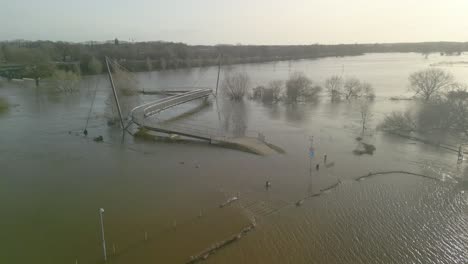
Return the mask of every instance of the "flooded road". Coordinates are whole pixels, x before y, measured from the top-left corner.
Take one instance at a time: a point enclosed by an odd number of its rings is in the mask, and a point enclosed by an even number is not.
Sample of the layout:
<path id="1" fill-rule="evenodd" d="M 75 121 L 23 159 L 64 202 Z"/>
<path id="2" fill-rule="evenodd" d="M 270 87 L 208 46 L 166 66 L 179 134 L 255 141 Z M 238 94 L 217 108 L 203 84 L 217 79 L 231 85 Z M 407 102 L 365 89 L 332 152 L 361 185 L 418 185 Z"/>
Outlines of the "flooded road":
<path id="1" fill-rule="evenodd" d="M 209 103 L 193 102 L 163 113 L 159 118 L 171 122 L 222 129 L 236 135 L 262 132 L 266 139 L 285 150 L 285 154 L 260 156 L 213 146 L 200 142 L 149 142 L 122 135 L 117 126 L 107 126 L 109 86 L 106 76 L 96 76 L 82 82 L 80 92 L 72 95 L 54 93 L 26 83 L 4 83 L 0 90 L 0 95 L 14 105 L 7 113 L 0 114 L 0 201 L 1 219 L 0 263 L 103 263 L 98 208 L 105 208 L 104 219 L 109 263 L 185 263 L 205 249 L 236 234 L 255 218 L 256 229 L 209 257 L 205 263 L 466 263 L 468 259 L 468 173 L 465 163 L 457 164 L 456 153 L 372 130 L 363 138 L 377 147 L 375 155 L 354 155 L 360 130 L 358 104 L 344 102 L 333 105 L 326 96 L 314 103 L 291 105 L 281 103 L 270 105 L 245 99 L 241 104 L 211 99 Z M 276 79 L 287 79 L 290 72 L 302 71 L 319 84 L 332 74 L 353 75 L 374 85 L 377 97 L 372 106 L 373 116 L 370 127 L 375 128 L 387 113 L 412 107 L 412 101 L 390 101 L 387 97 L 407 94 L 407 77 L 412 72 L 444 60 L 468 60 L 467 56 L 457 57 L 430 56 L 428 61 L 418 54 L 373 54 L 364 56 L 232 66 L 223 70 L 248 71 L 254 86 Z M 146 90 L 175 89 L 192 85 L 213 87 L 216 81 L 216 68 L 138 73 L 139 85 Z M 378 175 L 356 182 L 357 177 L 380 171 L 407 171 L 432 177 L 436 180 L 401 173 Z M 460 82 L 468 83 L 467 68 L 453 66 L 444 68 L 453 73 Z M 88 127 L 89 137 L 82 136 L 96 83 L 99 87 Z M 310 136 L 314 137 L 315 156 L 310 164 L 308 153 Z M 218 206 L 234 196 L 240 199 L 222 208 Z M 100 134 L 105 142 L 97 143 L 91 139 Z M 271 181 L 271 188 L 265 189 L 265 181 Z M 142 95 L 141 101 L 154 99 Z M 310 176 L 310 165 L 315 166 Z M 327 163 L 322 162 L 326 153 Z"/>

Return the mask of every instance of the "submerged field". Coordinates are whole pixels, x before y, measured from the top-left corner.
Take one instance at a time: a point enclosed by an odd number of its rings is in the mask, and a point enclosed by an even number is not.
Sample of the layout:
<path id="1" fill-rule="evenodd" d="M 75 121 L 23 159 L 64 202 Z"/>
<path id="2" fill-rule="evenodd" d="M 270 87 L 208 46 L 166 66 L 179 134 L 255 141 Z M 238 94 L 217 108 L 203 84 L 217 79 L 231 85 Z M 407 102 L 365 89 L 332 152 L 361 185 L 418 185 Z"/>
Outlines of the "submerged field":
<path id="1" fill-rule="evenodd" d="M 107 248 L 111 263 L 185 263 L 205 249 L 238 233 L 255 219 L 255 229 L 209 257 L 207 263 L 467 263 L 468 207 L 466 161 L 458 165 L 456 153 L 424 143 L 387 134 L 375 129 L 387 113 L 416 107 L 414 101 L 389 101 L 392 96 L 408 96 L 407 79 L 410 73 L 434 64 L 453 73 L 460 82 L 468 83 L 467 67 L 444 62 L 467 60 L 466 55 L 451 58 L 432 55 L 427 59 L 419 54 L 372 54 L 363 56 L 230 66 L 222 71 L 246 71 L 250 76 L 254 87 L 275 79 L 286 80 L 291 72 L 301 71 L 319 84 L 332 74 L 357 77 L 372 83 L 378 96 L 370 106 L 373 114 L 368 131 L 361 135 L 359 105 L 353 102 L 332 103 L 324 94 L 314 103 L 287 104 L 283 103 L 267 104 L 249 100 L 238 103 L 212 99 L 207 103 L 193 102 L 163 113 L 154 121 L 223 130 L 234 135 L 265 135 L 266 140 L 282 148 L 286 153 L 261 156 L 190 141 L 149 141 L 122 135 L 118 127 L 108 125 L 110 88 L 106 76 L 91 77 L 80 84 L 80 93 L 58 94 L 27 83 L 5 83 L 0 89 L 0 98 L 6 98 L 12 108 L 0 115 L 0 164 L 3 170 L 0 179 L 0 230 L 2 234 L 0 263 L 103 263 L 98 209 L 103 207 Z M 136 74 L 140 87 L 146 90 L 178 89 L 188 86 L 215 86 L 217 69 L 209 67 Z M 377 147 L 373 155 L 355 155 L 352 151 L 360 146 L 356 136 Z M 95 85 L 99 87 L 89 123 L 87 138 L 80 134 L 86 123 Z M 309 161 L 310 136 L 313 136 L 316 156 Z M 455 146 L 463 142 L 462 138 L 440 138 Z M 240 199 L 224 207 L 218 207 L 234 195 Z M 374 172 L 396 171 L 355 180 Z M 103 135 L 104 142 L 94 142 L 92 138 Z M 138 103 L 155 97 L 139 96 Z M 265 181 L 271 181 L 271 188 L 265 189 Z"/>

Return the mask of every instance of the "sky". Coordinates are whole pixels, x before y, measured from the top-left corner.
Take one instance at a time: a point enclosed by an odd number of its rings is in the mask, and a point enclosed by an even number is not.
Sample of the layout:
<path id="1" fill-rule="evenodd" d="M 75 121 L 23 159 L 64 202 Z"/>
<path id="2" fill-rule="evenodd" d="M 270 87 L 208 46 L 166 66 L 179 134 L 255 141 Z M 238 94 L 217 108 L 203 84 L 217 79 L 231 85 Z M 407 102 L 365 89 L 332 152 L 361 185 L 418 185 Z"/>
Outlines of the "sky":
<path id="1" fill-rule="evenodd" d="M 282 0 L 149 0 L 12 0 L 0 0 L 0 40 L 12 40 L 16 39 L 66 41 L 79 42 L 92 40 L 99 41 L 114 39 L 140 41 L 172 41 L 190 44 L 240 44 L 275 45 L 303 44 L 380 43 L 436 41 L 468 41 L 468 0 Z"/>

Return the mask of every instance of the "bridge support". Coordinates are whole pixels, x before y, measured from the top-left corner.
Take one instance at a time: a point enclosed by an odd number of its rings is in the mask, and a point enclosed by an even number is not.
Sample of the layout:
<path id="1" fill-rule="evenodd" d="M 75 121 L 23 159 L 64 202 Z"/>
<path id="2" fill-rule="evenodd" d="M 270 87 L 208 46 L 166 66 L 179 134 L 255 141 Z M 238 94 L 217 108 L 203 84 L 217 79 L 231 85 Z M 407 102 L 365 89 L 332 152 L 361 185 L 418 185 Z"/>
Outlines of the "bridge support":
<path id="1" fill-rule="evenodd" d="M 125 128 L 123 119 L 120 105 L 114 83 L 111 71 L 109 64 L 109 60 L 108 57 L 105 57 L 108 74 L 113 92 L 115 103 L 116 101 L 116 107 L 117 105 L 120 121 L 121 127 L 124 131 Z"/>

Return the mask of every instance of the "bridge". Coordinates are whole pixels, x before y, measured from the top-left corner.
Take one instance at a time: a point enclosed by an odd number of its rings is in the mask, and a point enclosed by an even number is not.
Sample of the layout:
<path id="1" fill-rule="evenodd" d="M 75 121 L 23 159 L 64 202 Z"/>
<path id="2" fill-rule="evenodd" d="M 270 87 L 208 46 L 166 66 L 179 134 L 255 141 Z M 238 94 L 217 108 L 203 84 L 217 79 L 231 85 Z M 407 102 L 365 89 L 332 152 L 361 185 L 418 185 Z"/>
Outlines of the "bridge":
<path id="1" fill-rule="evenodd" d="M 282 152 L 281 148 L 275 146 L 266 142 L 263 134 L 259 133 L 251 136 L 229 137 L 224 133 L 216 129 L 199 125 L 176 124 L 166 125 L 159 123 L 155 124 L 151 118 L 165 110 L 195 100 L 206 98 L 213 94 L 213 89 L 191 89 L 193 90 L 173 91 L 165 94 L 170 94 L 170 96 L 134 107 L 130 112 L 131 124 L 135 124 L 139 127 L 144 129 L 143 134 L 148 135 L 144 130 L 171 135 L 177 135 L 194 139 L 207 141 L 224 147 L 236 149 L 260 155 L 267 155 L 275 153 Z M 129 127 L 124 125 L 122 113 L 119 102 L 119 98 L 110 68 L 111 63 L 115 66 L 116 62 L 113 62 L 106 58 L 106 63 L 108 70 L 109 77 L 119 115 L 122 129 L 126 129 Z M 116 66 L 122 68 L 119 64 Z"/>
<path id="2" fill-rule="evenodd" d="M 205 133 L 200 130 L 184 128 L 186 129 L 177 129 L 159 126 L 157 127 L 148 125 L 145 119 L 155 115 L 166 109 L 191 101 L 209 97 L 212 93 L 212 89 L 195 89 L 197 90 L 187 91 L 148 103 L 138 106 L 131 110 L 131 121 L 139 126 L 148 130 L 162 133 L 173 134 L 188 137 L 209 141 L 211 142 L 216 135 L 206 132 Z"/>

